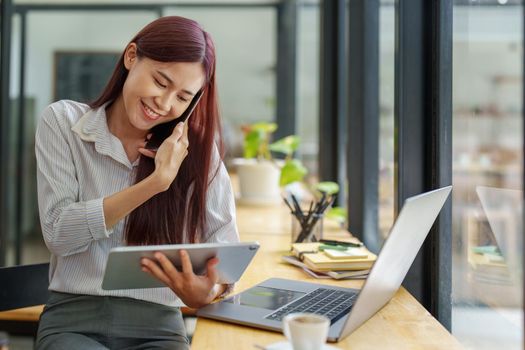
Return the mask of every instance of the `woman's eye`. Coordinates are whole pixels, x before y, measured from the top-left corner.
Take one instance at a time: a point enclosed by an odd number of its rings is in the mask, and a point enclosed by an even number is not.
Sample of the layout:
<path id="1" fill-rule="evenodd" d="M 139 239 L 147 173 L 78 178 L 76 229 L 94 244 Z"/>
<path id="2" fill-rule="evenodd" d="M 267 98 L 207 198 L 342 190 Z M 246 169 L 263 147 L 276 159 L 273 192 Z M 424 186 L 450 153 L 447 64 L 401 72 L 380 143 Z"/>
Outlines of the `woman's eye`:
<path id="1" fill-rule="evenodd" d="M 168 86 L 161 84 L 163 83 L 161 83 L 156 79 L 154 79 L 154 80 L 156 84 L 157 85 L 162 88 L 166 88 Z"/>
<path id="2" fill-rule="evenodd" d="M 180 101 L 185 102 L 189 101 L 188 100 L 180 96 L 178 97 Z"/>

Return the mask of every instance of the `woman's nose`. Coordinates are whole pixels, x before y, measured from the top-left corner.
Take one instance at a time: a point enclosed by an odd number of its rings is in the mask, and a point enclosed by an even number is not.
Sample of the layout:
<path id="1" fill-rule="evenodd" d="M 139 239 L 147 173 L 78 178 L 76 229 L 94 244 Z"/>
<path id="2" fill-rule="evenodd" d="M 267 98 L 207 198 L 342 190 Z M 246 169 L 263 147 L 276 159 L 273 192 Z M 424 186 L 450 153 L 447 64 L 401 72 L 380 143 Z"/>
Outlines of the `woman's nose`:
<path id="1" fill-rule="evenodd" d="M 175 97 L 171 94 L 167 93 L 162 95 L 155 98 L 154 100 L 159 110 L 160 113 L 161 111 L 164 115 L 165 114 L 169 113 L 173 104 L 173 99 Z"/>

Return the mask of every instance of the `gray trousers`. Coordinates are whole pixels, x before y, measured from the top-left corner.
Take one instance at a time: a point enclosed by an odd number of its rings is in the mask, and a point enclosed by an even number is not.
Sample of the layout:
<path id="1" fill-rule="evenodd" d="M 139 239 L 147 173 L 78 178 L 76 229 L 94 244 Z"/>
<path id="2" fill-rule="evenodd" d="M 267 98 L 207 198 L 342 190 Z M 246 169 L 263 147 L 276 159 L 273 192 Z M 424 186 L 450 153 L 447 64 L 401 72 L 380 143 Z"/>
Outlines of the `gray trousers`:
<path id="1" fill-rule="evenodd" d="M 127 298 L 100 296 L 77 295 L 53 292 L 41 315 L 35 348 L 39 350 L 50 349 L 56 350 L 65 349 L 97 349 L 190 349 L 180 309 L 143 301 Z"/>

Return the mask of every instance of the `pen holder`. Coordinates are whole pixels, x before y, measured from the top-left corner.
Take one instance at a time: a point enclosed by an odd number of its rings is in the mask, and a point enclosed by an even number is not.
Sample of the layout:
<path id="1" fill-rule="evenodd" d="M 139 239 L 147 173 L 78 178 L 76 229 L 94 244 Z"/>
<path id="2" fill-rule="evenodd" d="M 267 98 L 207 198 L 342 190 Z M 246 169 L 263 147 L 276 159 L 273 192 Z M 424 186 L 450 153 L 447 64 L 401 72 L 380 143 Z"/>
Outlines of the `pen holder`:
<path id="1" fill-rule="evenodd" d="M 304 217 L 300 218 L 292 214 L 292 222 L 291 233 L 292 243 L 298 243 L 315 242 L 320 240 L 323 236 L 323 214 L 313 214 L 308 218 Z"/>

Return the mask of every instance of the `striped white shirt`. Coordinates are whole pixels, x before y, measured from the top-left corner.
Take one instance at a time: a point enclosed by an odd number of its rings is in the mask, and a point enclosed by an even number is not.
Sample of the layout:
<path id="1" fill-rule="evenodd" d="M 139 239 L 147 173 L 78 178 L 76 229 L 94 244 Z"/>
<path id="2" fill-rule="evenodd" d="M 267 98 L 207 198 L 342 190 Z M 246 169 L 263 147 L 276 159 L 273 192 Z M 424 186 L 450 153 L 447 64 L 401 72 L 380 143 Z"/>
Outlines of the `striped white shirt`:
<path id="1" fill-rule="evenodd" d="M 143 289 L 108 291 L 101 288 L 105 266 L 110 249 L 124 244 L 124 218 L 109 230 L 105 225 L 103 209 L 103 198 L 125 189 L 133 184 L 133 171 L 139 161 L 132 164 L 129 160 L 122 144 L 108 129 L 105 106 L 95 109 L 74 101 L 64 100 L 53 103 L 45 109 L 39 122 L 36 134 L 37 179 L 39 212 L 44 240 L 51 253 L 50 270 L 50 290 L 67 293 L 93 295 L 106 295 L 128 297 L 173 306 L 182 306 L 180 299 L 168 288 Z M 210 184 L 207 194 L 204 237 L 210 237 L 206 242 L 235 242 L 239 240 L 236 224 L 234 199 L 229 176 L 215 149 L 211 170 L 215 171 L 220 160 L 219 171 Z"/>

